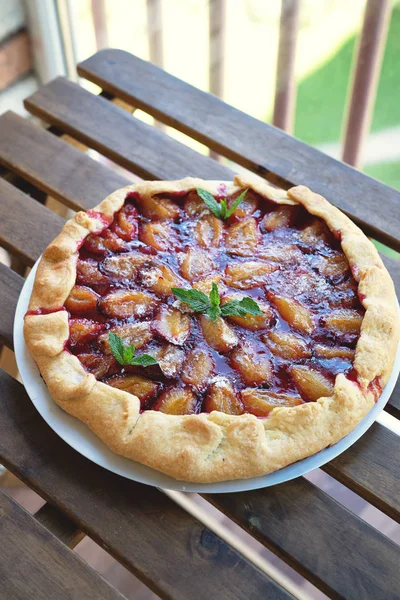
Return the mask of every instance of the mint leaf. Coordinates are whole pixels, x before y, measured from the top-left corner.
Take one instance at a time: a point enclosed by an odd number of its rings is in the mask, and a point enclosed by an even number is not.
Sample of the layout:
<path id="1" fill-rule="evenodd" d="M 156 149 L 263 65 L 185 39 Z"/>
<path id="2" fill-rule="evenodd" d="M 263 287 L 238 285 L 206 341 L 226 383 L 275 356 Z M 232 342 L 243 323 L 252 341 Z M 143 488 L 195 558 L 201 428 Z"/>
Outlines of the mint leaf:
<path id="1" fill-rule="evenodd" d="M 196 191 L 197 193 L 207 206 L 213 214 L 219 218 L 221 218 L 221 210 L 220 206 L 211 193 L 203 189 L 197 187 Z"/>
<path id="2" fill-rule="evenodd" d="M 217 285 L 213 281 L 209 296 L 210 300 L 210 306 L 207 311 L 207 313 L 211 320 L 214 321 L 219 317 L 221 313 L 220 306 L 220 297 L 218 291 Z"/>
<path id="3" fill-rule="evenodd" d="M 124 344 L 123 340 L 117 335 L 110 331 L 109 334 L 108 339 L 112 353 L 116 359 L 121 365 L 126 365 L 130 363 L 126 359 L 126 350 L 129 350 Z M 133 350 L 132 357 L 135 350 L 133 346 Z"/>
<path id="4" fill-rule="evenodd" d="M 220 297 L 218 291 L 217 285 L 213 281 L 212 284 L 211 290 L 209 295 L 210 301 L 211 306 L 212 308 L 217 307 L 220 305 Z"/>
<path id="5" fill-rule="evenodd" d="M 244 198 L 248 190 L 246 189 L 236 198 L 228 210 L 227 209 L 226 216 L 223 218 L 229 218 L 233 213 L 239 205 Z"/>
<path id="6" fill-rule="evenodd" d="M 220 203 L 220 216 L 222 220 L 226 219 L 227 215 L 227 207 L 226 200 L 224 199 L 222 199 Z"/>
<path id="7" fill-rule="evenodd" d="M 158 364 L 156 359 L 147 354 L 140 355 L 135 357 L 135 345 L 126 346 L 122 338 L 110 331 L 108 339 L 113 355 L 120 364 L 125 366 L 130 365 L 137 365 L 146 366 Z"/>
<path id="8" fill-rule="evenodd" d="M 144 366 L 144 367 L 158 364 L 157 360 L 153 357 L 147 354 L 142 354 L 142 355 L 134 357 L 132 359 L 130 363 L 132 365 Z"/>
<path id="9" fill-rule="evenodd" d="M 213 306 L 215 307 L 211 307 L 207 310 L 207 314 L 212 321 L 215 322 L 220 315 L 221 313 L 219 306 Z"/>
<path id="10" fill-rule="evenodd" d="M 181 301 L 189 305 L 193 311 L 205 313 L 210 306 L 210 301 L 206 294 L 199 290 L 191 289 L 175 288 L 171 288 L 172 293 Z"/>
<path id="11" fill-rule="evenodd" d="M 220 203 L 217 202 L 210 192 L 200 188 L 196 188 L 196 192 L 205 203 L 211 212 L 217 217 L 224 220 L 230 217 L 239 205 L 244 198 L 248 190 L 244 190 L 233 202 L 228 210 L 226 199 L 222 199 Z"/>
<path id="12" fill-rule="evenodd" d="M 264 315 L 260 308 L 258 304 L 252 298 L 246 297 L 239 301 L 235 300 L 222 305 L 221 308 L 221 316 L 244 316 L 248 314 L 255 315 Z"/>

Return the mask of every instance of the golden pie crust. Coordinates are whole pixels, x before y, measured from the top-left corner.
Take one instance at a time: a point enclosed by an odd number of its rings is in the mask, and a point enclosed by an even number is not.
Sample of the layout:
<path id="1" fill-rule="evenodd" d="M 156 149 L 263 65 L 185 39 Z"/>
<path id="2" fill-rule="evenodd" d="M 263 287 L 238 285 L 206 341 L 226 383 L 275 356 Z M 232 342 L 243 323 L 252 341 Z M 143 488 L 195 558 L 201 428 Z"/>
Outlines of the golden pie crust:
<path id="1" fill-rule="evenodd" d="M 236 176 L 233 183 L 225 183 L 229 194 L 241 189 L 249 189 L 278 204 L 301 205 L 310 213 L 323 219 L 329 228 L 341 241 L 342 249 L 349 262 L 365 311 L 353 365 L 359 380 L 354 381 L 341 374 L 336 375 L 333 395 L 292 407 L 275 407 L 267 418 L 258 418 L 251 414 L 233 415 L 217 412 L 183 415 L 171 415 L 152 410 L 140 412 L 140 401 L 136 396 L 98 381 L 84 369 L 79 359 L 64 349 L 69 336 L 68 312 L 61 309 L 75 283 L 78 252 L 82 240 L 91 232 L 100 232 L 123 205 L 128 192 L 136 192 L 143 196 L 190 190 L 200 187 L 216 194 L 221 183 L 190 178 L 169 182 L 143 182 L 115 191 L 89 213 L 80 212 L 67 222 L 60 234 L 45 250 L 39 264 L 24 327 L 25 340 L 55 402 L 64 410 L 82 421 L 116 453 L 182 480 L 197 482 L 213 482 L 265 475 L 307 457 L 335 443 L 352 431 L 373 406 L 391 374 L 399 337 L 398 309 L 393 283 L 374 246 L 353 222 L 324 198 L 303 186 L 294 187 L 286 192 L 247 176 Z"/>

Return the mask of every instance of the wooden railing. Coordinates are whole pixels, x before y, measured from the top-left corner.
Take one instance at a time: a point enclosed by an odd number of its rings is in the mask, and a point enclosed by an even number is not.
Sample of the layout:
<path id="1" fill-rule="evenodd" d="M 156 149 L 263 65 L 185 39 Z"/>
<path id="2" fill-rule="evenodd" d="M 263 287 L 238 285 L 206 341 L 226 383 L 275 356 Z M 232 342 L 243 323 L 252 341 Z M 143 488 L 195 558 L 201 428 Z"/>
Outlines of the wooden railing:
<path id="1" fill-rule="evenodd" d="M 344 128 L 342 156 L 343 161 L 356 167 L 361 167 L 363 148 L 369 131 L 379 78 L 383 54 L 386 42 L 391 10 L 391 0 L 366 0 L 364 19 L 350 79 L 348 108 L 343 116 Z M 296 107 L 296 83 L 295 66 L 296 50 L 301 10 L 301 0 L 282 0 L 276 78 L 275 97 L 272 124 L 292 134 Z M 233 3 L 222 0 L 209 0 L 209 91 L 222 99 L 224 94 L 225 47 L 226 11 L 234 9 Z M 149 53 L 150 61 L 160 67 L 164 66 L 162 15 L 163 0 L 147 0 L 147 14 Z M 98 50 L 107 45 L 107 24 L 105 14 L 105 0 L 92 0 L 93 22 Z M 210 150 L 211 157 L 217 158 L 217 154 Z"/>

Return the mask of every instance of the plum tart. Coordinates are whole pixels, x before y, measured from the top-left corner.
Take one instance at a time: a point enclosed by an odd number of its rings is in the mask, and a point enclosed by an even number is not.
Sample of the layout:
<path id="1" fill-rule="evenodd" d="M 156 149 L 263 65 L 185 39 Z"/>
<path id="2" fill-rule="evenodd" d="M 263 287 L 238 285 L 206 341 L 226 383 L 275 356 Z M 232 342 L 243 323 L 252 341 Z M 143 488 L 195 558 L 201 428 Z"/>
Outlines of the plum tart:
<path id="1" fill-rule="evenodd" d="M 77 213 L 45 251 L 39 264 L 24 326 L 25 340 L 56 404 L 88 425 L 113 451 L 184 481 L 210 482 L 264 475 L 311 455 L 337 442 L 355 427 L 376 402 L 391 373 L 399 336 L 397 305 L 393 283 L 372 243 L 348 218 L 326 200 L 301 185 L 285 191 L 249 177 L 237 176 L 233 182 L 215 182 L 189 178 L 171 182 L 142 182 L 114 192 L 92 210 Z"/>

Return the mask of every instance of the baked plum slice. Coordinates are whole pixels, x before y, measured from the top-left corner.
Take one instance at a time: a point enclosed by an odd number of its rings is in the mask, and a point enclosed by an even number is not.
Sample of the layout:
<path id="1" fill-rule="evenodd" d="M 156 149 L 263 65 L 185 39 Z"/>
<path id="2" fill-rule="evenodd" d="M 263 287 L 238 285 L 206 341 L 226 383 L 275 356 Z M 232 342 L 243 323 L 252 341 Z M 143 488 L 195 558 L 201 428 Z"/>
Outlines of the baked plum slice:
<path id="1" fill-rule="evenodd" d="M 294 222 L 297 216 L 298 212 L 298 208 L 293 206 L 283 205 L 278 208 L 270 212 L 265 215 L 262 222 L 262 226 L 266 231 L 270 232 L 280 228 L 287 228 L 291 226 Z"/>
<path id="2" fill-rule="evenodd" d="M 213 321 L 205 314 L 200 314 L 199 320 L 204 339 L 210 347 L 219 352 L 224 353 L 228 352 L 239 343 L 239 339 L 232 326 L 228 324 L 226 320 L 220 317 Z"/>
<path id="3" fill-rule="evenodd" d="M 102 272 L 116 280 L 134 280 L 136 277 L 139 271 L 143 266 L 151 261 L 150 257 L 137 252 L 132 252 L 129 253 L 106 257 L 99 267 Z"/>
<path id="4" fill-rule="evenodd" d="M 214 270 L 214 263 L 209 254 L 203 250 L 192 248 L 190 248 L 179 256 L 180 264 L 180 273 L 187 281 L 192 281 Z"/>
<path id="5" fill-rule="evenodd" d="M 99 268 L 100 263 L 95 260 L 91 259 L 78 259 L 77 264 L 77 283 L 81 285 L 91 286 L 105 284 L 109 283 L 109 279 L 106 274 L 102 273 Z"/>
<path id="6" fill-rule="evenodd" d="M 185 355 L 184 351 L 180 348 L 172 344 L 166 344 L 151 351 L 151 355 L 158 361 L 158 367 L 164 377 L 169 378 L 176 378 L 181 373 Z"/>
<path id="7" fill-rule="evenodd" d="M 315 327 L 314 317 L 310 310 L 303 304 L 297 300 L 292 298 L 286 297 L 269 292 L 268 296 L 271 301 L 276 307 L 279 313 L 284 320 L 288 322 L 291 327 L 300 331 L 307 333 L 311 333 Z"/>
<path id="8" fill-rule="evenodd" d="M 273 354 L 282 358 L 289 360 L 299 360 L 309 358 L 311 357 L 312 353 L 308 343 L 302 338 L 296 334 L 277 330 L 278 331 L 271 331 L 266 334 L 262 338 Z"/>
<path id="9" fill-rule="evenodd" d="M 104 328 L 104 325 L 99 322 L 84 318 L 71 318 L 69 321 L 69 343 L 70 347 L 81 346 L 94 339 Z"/>
<path id="10" fill-rule="evenodd" d="M 249 289 L 257 287 L 266 283 L 269 275 L 280 267 L 276 265 L 255 261 L 247 261 L 249 262 L 233 263 L 228 265 L 225 270 L 225 283 L 229 286 L 238 289 Z"/>
<path id="11" fill-rule="evenodd" d="M 188 354 L 184 363 L 181 376 L 184 383 L 189 384 L 199 389 L 205 388 L 209 379 L 214 372 L 215 364 L 209 352 L 206 348 L 198 347 L 194 347 Z"/>
<path id="12" fill-rule="evenodd" d="M 247 314 L 243 316 L 231 315 L 227 317 L 228 321 L 245 329 L 252 331 L 256 331 L 265 329 L 269 326 L 273 316 L 273 312 L 270 306 L 265 302 L 257 300 L 258 305 L 263 314 L 261 315 L 257 315 Z M 226 294 L 221 300 L 221 305 L 235 300 L 239 301 L 243 298 L 246 297 L 245 294 L 235 293 L 233 294 Z"/>
<path id="13" fill-rule="evenodd" d="M 178 242 L 178 238 L 174 229 L 169 222 L 161 221 L 155 222 L 143 223 L 140 228 L 139 239 L 144 243 L 159 251 L 165 251 L 176 246 Z"/>
<path id="14" fill-rule="evenodd" d="M 127 242 L 134 240 L 137 236 L 138 232 L 138 212 L 135 206 L 127 202 L 115 215 L 114 220 L 110 228 L 117 236 Z"/>
<path id="15" fill-rule="evenodd" d="M 231 225 L 227 231 L 225 239 L 225 243 L 228 253 L 240 256 L 254 256 L 257 251 L 259 236 L 257 221 L 253 218 L 248 218 Z"/>
<path id="16" fill-rule="evenodd" d="M 283 393 L 275 393 L 268 390 L 251 388 L 241 391 L 241 399 L 244 407 L 247 412 L 259 417 L 267 417 L 274 408 L 281 407 L 293 407 L 303 404 L 303 400 L 299 397 L 293 396 Z"/>
<path id="17" fill-rule="evenodd" d="M 83 353 L 76 355 L 85 368 L 97 378 L 95 379 L 101 379 L 107 376 L 111 369 L 116 366 L 116 361 L 112 355 L 107 355 L 92 353 Z"/>
<path id="18" fill-rule="evenodd" d="M 221 376 L 217 376 L 212 381 L 208 389 L 204 404 L 204 410 L 207 412 L 218 411 L 229 414 L 235 415 L 239 415 L 244 413 L 243 405 L 230 381 L 226 378 Z"/>
<path id="19" fill-rule="evenodd" d="M 103 313 L 109 317 L 122 319 L 132 317 L 144 317 L 152 313 L 158 304 L 157 298 L 143 291 L 135 290 L 118 290 L 108 294 L 100 299 L 98 306 Z"/>
<path id="20" fill-rule="evenodd" d="M 114 232 L 109 229 L 107 229 L 99 234 L 92 233 L 87 236 L 83 246 L 86 251 L 100 256 L 104 256 L 110 253 L 118 253 L 128 249 L 127 243 Z"/>
<path id="21" fill-rule="evenodd" d="M 162 306 L 156 315 L 153 326 L 154 330 L 162 337 L 169 342 L 176 345 L 183 345 L 187 339 L 190 333 L 190 317 L 186 314 L 184 314 L 178 309 L 171 307 Z"/>
<path id="22" fill-rule="evenodd" d="M 101 334 L 98 338 L 98 342 L 103 352 L 110 354 L 111 350 L 109 342 L 109 332 L 112 332 L 122 338 L 126 346 L 134 345 L 137 350 L 138 350 L 147 345 L 153 339 L 153 330 L 151 321 L 142 321 L 144 322 L 128 323 L 112 327 L 106 332 Z"/>
<path id="23" fill-rule="evenodd" d="M 259 353 L 255 348 L 248 343 L 246 343 L 233 350 L 231 357 L 231 363 L 234 368 L 239 374 L 243 382 L 250 386 L 255 386 L 267 383 L 272 378 L 272 364 L 268 357 L 264 354 Z"/>
<path id="24" fill-rule="evenodd" d="M 194 236 L 199 246 L 204 248 L 215 247 L 219 247 L 221 243 L 223 235 L 223 225 L 221 220 L 210 213 L 206 213 L 200 217 L 197 222 L 195 228 Z"/>
<path id="25" fill-rule="evenodd" d="M 141 404 L 141 408 L 144 408 L 147 403 L 156 396 L 160 388 L 160 384 L 139 374 L 123 374 L 119 375 L 116 375 L 108 379 L 106 383 L 111 386 L 122 390 L 132 394 L 138 397 Z"/>
<path id="26" fill-rule="evenodd" d="M 159 396 L 153 406 L 153 410 L 158 410 L 158 411 L 173 415 L 179 415 L 194 414 L 198 412 L 200 407 L 197 397 L 189 387 L 181 387 L 177 388 L 171 388 Z"/>
<path id="27" fill-rule="evenodd" d="M 184 287 L 185 282 L 173 272 L 171 268 L 164 264 L 153 261 L 141 269 L 139 278 L 143 286 L 155 294 L 162 296 L 171 296 L 172 294 L 171 287 Z"/>
<path id="28" fill-rule="evenodd" d="M 316 401 L 322 397 L 329 397 L 332 395 L 334 387 L 330 379 L 329 379 L 319 371 L 306 365 L 295 365 L 290 370 L 290 374 L 294 382 L 302 397 L 309 401 Z"/>
<path id="29" fill-rule="evenodd" d="M 172 220 L 177 219 L 180 215 L 180 210 L 178 205 L 170 199 L 164 198 L 160 198 L 156 196 L 145 195 L 137 197 L 137 204 L 138 204 L 142 214 L 147 218 L 153 221 L 162 220 Z"/>
<path id="30" fill-rule="evenodd" d="M 96 311 L 98 299 L 101 297 L 91 289 L 85 286 L 75 285 L 72 289 L 64 305 L 69 312 L 73 314 L 83 314 L 92 313 Z"/>

